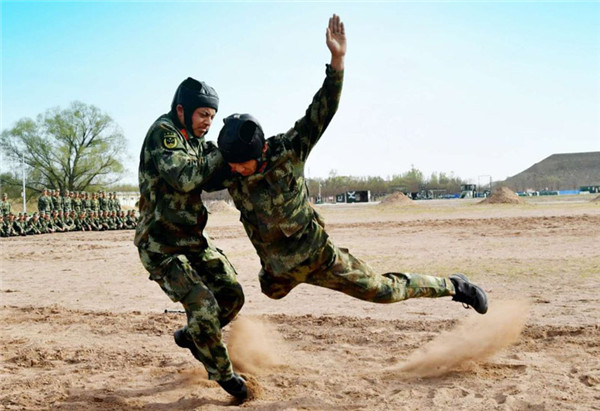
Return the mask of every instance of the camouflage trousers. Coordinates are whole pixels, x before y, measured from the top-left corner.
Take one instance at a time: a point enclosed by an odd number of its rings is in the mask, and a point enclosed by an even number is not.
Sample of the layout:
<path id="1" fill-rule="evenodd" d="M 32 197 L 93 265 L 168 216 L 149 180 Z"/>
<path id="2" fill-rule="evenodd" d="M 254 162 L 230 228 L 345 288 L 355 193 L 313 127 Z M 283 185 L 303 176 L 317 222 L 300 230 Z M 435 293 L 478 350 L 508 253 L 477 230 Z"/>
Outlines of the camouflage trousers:
<path id="1" fill-rule="evenodd" d="M 264 270 L 260 272 L 259 276 L 262 292 L 271 298 L 276 299 L 284 298 L 297 284 L 305 283 L 339 291 L 356 298 L 376 303 L 392 303 L 402 301 L 410 298 L 427 297 L 438 297 L 454 295 L 455 291 L 453 284 L 446 278 L 407 273 L 390 273 L 380 274 L 374 271 L 368 264 L 353 256 L 345 249 L 336 247 L 329 239 L 320 255 L 303 265 L 299 265 L 287 273 L 275 275 Z"/>
<path id="2" fill-rule="evenodd" d="M 227 380 L 233 376 L 233 370 L 227 349 L 222 340 L 221 328 L 233 320 L 244 304 L 244 296 L 242 288 L 237 279 L 237 273 L 222 251 L 214 247 L 209 241 L 208 247 L 201 252 L 178 254 L 162 254 L 150 252 L 142 248 L 138 249 L 142 263 L 150 275 L 150 279 L 156 281 L 173 302 L 181 302 L 187 315 L 187 329 L 197 348 L 210 380 Z"/>

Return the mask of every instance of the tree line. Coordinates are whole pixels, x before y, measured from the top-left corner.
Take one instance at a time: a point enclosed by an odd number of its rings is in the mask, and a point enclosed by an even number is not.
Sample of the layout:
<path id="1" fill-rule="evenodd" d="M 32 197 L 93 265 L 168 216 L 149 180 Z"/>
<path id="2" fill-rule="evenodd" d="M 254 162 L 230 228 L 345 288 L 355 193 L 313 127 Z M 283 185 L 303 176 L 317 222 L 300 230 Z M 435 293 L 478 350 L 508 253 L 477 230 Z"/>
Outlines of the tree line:
<path id="1" fill-rule="evenodd" d="M 125 170 L 123 164 L 126 154 L 126 140 L 120 128 L 111 117 L 95 106 L 76 101 L 65 108 L 52 108 L 32 119 L 23 117 L 12 127 L 2 131 L 0 138 L 0 149 L 4 161 L 9 160 L 14 166 L 0 174 L 1 189 L 12 199 L 20 198 L 23 184 L 21 173 L 25 167 L 26 178 L 25 185 L 27 198 L 38 197 L 44 188 L 65 191 L 96 191 L 109 187 L 114 191 Z M 307 184 L 311 197 L 321 196 L 325 200 L 347 191 L 369 190 L 375 199 L 399 190 L 405 193 L 434 192 L 438 196 L 445 193 L 450 194 L 459 193 L 462 180 L 451 173 L 435 172 L 427 177 L 412 165 L 410 170 L 384 178 L 378 176 L 360 177 L 338 175 L 333 169 L 327 178 L 317 178 L 307 179 Z M 226 189 L 215 193 L 204 193 L 206 200 L 230 199 Z M 137 191 L 137 185 L 120 185 L 118 191 Z"/>

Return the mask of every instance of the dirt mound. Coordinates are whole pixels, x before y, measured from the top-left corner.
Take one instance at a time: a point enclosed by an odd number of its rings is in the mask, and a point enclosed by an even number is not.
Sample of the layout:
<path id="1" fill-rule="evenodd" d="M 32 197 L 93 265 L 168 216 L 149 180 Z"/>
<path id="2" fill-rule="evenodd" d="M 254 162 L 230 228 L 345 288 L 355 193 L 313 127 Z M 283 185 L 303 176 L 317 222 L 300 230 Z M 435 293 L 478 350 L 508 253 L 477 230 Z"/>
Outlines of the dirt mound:
<path id="1" fill-rule="evenodd" d="M 525 204 L 526 202 L 513 192 L 513 191 L 506 187 L 501 187 L 496 189 L 495 189 L 493 193 L 488 197 L 478 203 L 480 204 Z"/>
<path id="2" fill-rule="evenodd" d="M 217 200 L 206 204 L 208 211 L 212 213 L 223 212 L 235 211 L 235 208 L 224 200 Z"/>
<path id="3" fill-rule="evenodd" d="M 385 206 L 402 205 L 413 205 L 413 200 L 412 200 L 400 191 L 397 191 L 385 197 L 379 204 Z"/>

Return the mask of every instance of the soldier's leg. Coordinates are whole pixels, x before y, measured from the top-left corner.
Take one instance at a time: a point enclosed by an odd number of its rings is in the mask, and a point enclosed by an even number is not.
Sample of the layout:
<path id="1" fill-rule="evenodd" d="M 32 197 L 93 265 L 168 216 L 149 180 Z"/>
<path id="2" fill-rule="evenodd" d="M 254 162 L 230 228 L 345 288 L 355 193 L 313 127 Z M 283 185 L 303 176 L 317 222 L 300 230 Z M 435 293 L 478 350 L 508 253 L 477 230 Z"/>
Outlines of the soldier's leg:
<path id="1" fill-rule="evenodd" d="M 306 278 L 306 274 L 308 274 L 308 269 L 305 275 L 301 274 L 297 276 L 292 275 L 276 276 L 262 269 L 260 270 L 259 277 L 259 281 L 262 293 L 273 299 L 280 299 L 284 297 L 296 286 L 302 282 L 296 278 Z M 299 269 L 302 270 L 304 266 Z M 293 271 L 299 271 L 298 269 Z"/>
<path id="2" fill-rule="evenodd" d="M 220 322 L 221 327 L 223 327 L 233 320 L 241 309 L 244 303 L 244 294 L 242 288 L 237 279 L 237 273 L 235 269 L 221 250 L 213 246 L 212 242 L 208 238 L 208 246 L 202 253 L 194 254 L 187 254 L 192 266 L 198 274 L 205 285 L 210 289 L 216 300 L 219 307 L 218 317 Z"/>
<path id="3" fill-rule="evenodd" d="M 228 380 L 233 376 L 233 372 L 226 347 L 222 341 L 221 329 L 219 317 L 219 306 L 215 297 L 207 286 L 203 284 L 199 275 L 192 267 L 185 255 L 169 255 L 153 253 L 139 248 L 141 261 L 150 274 L 150 279 L 156 281 L 172 301 L 182 303 L 187 315 L 188 323 L 180 335 L 191 338 L 192 345 L 186 346 L 192 353 L 206 368 L 209 378 L 213 380 Z"/>
<path id="4" fill-rule="evenodd" d="M 392 273 L 380 274 L 376 272 L 366 263 L 352 256 L 347 249 L 338 248 L 329 241 L 324 252 L 334 254 L 334 260 L 328 267 L 313 271 L 306 279 L 307 283 L 333 289 L 363 300 L 378 303 L 393 303 L 411 298 L 426 297 L 438 297 L 454 295 L 455 291 L 453 283 L 449 279 L 425 275 L 402 273 Z"/>

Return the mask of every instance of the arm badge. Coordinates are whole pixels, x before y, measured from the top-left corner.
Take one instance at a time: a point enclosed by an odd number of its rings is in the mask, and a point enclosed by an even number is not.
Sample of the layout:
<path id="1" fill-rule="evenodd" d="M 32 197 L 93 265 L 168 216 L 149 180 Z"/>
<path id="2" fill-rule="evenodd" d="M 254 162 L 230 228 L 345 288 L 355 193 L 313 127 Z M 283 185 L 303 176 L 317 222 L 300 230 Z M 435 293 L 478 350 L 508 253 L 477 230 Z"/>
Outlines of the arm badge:
<path id="1" fill-rule="evenodd" d="M 177 137 L 175 133 L 166 133 L 164 136 L 163 141 L 163 145 L 168 149 L 172 149 L 176 148 L 178 144 L 177 139 Z"/>

